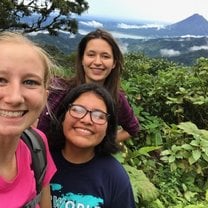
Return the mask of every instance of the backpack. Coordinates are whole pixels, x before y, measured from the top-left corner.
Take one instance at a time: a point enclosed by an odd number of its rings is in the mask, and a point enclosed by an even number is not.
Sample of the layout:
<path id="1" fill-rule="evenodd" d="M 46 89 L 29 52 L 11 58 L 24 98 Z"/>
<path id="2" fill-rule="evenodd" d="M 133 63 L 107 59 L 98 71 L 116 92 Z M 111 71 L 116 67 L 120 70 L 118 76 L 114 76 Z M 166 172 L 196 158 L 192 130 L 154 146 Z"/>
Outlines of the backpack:
<path id="1" fill-rule="evenodd" d="M 36 190 L 37 194 L 36 197 L 25 205 L 24 204 L 24 208 L 34 208 L 36 204 L 38 204 L 40 200 L 42 187 L 42 182 L 45 175 L 46 169 L 47 164 L 46 153 L 45 145 L 41 137 L 36 131 L 31 128 L 29 128 L 25 130 L 21 136 L 22 141 L 23 140 L 30 150 L 32 157 L 32 163 L 31 168 L 33 169 L 36 182 Z"/>

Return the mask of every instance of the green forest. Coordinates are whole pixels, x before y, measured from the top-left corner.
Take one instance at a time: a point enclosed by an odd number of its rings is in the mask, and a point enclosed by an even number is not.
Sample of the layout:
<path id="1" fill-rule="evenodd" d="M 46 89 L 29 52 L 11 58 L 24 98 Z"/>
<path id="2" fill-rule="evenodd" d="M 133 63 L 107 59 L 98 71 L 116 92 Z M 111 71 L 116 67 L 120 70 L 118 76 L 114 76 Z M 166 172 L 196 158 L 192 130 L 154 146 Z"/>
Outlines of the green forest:
<path id="1" fill-rule="evenodd" d="M 208 207 L 208 185 L 207 181 L 208 169 L 208 59 L 200 57 L 193 66 L 186 66 L 177 64 L 161 58 L 151 58 L 139 53 L 128 53 L 124 54 L 125 62 L 125 69 L 122 75 L 122 87 L 140 122 L 141 128 L 139 136 L 128 141 L 123 146 L 123 151 L 114 156 L 123 164 L 129 175 L 133 186 L 136 204 L 138 208 L 202 208 Z M 74 53 L 64 57 L 59 54 L 56 58 L 60 65 L 56 73 L 60 75 L 70 77 L 73 73 Z"/>
<path id="2" fill-rule="evenodd" d="M 141 123 L 141 130 L 139 138 L 132 138 L 131 142 L 125 145 L 125 150 L 119 157 L 131 176 L 137 202 L 139 207 L 149 207 L 153 208 L 172 207 L 172 208 L 191 207 L 199 208 L 208 206 L 207 189 L 208 141 L 208 110 L 208 59 L 202 58 L 197 61 L 196 65 L 189 67 L 179 66 L 173 63 L 160 59 L 151 59 L 138 54 L 127 54 L 125 57 L 125 72 L 122 78 L 122 85 Z"/>

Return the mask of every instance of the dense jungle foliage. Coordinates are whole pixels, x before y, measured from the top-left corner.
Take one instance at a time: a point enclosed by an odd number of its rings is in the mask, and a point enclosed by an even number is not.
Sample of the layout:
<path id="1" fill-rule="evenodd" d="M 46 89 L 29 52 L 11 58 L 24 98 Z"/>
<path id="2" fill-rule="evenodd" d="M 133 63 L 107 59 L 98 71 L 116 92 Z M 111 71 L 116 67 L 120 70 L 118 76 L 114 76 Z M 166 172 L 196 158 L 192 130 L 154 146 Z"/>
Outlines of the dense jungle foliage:
<path id="1" fill-rule="evenodd" d="M 207 180 L 208 172 L 208 59 L 204 58 L 199 58 L 195 64 L 189 67 L 181 65 L 162 59 L 155 59 L 149 58 L 141 54 L 125 54 L 125 70 L 122 76 L 122 88 L 126 91 L 126 95 L 140 121 L 141 129 L 139 137 L 130 140 L 123 144 L 123 151 L 115 156 L 123 165 L 129 173 L 134 191 L 136 203 L 138 208 L 202 208 L 208 207 L 208 184 Z M 69 77 L 73 72 L 73 66 L 75 54 L 69 56 L 61 59 L 59 54 L 56 59 L 65 67 L 59 67 L 58 73 Z"/>
<path id="2" fill-rule="evenodd" d="M 125 58 L 125 72 L 123 76 L 122 84 L 133 107 L 141 122 L 141 132 L 139 138 L 133 138 L 126 146 L 126 152 L 122 154 L 123 164 L 129 168 L 130 174 L 133 179 L 133 186 L 136 190 L 139 207 L 163 208 L 170 207 L 172 208 L 193 207 L 197 208 L 208 207 L 207 183 L 208 153 L 208 59 L 202 58 L 198 59 L 195 65 L 188 67 L 182 66 L 160 59 L 150 59 L 141 55 L 135 54 L 127 54 Z M 147 178 L 143 181 L 143 175 L 137 171 L 142 171 Z M 148 179 L 151 185 L 144 181 Z"/>

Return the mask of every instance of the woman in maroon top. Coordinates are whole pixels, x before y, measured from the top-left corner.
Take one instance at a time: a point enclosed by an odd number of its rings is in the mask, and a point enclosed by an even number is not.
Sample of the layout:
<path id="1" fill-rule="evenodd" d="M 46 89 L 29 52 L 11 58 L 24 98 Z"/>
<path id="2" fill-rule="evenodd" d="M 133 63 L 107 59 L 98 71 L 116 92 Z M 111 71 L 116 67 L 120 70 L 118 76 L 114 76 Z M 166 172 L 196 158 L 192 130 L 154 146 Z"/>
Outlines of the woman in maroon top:
<path id="1" fill-rule="evenodd" d="M 54 114 L 58 105 L 61 104 L 62 100 L 69 91 L 76 86 L 80 84 L 87 83 L 96 83 L 102 85 L 109 91 L 118 107 L 118 123 L 121 128 L 118 129 L 117 136 L 117 141 L 119 142 L 124 141 L 128 139 L 132 136 L 137 136 L 139 129 L 139 124 L 138 120 L 134 114 L 133 110 L 129 104 L 125 95 L 120 86 L 120 79 L 123 68 L 123 56 L 121 51 L 118 45 L 115 40 L 110 33 L 104 30 L 98 29 L 87 34 L 80 42 L 78 48 L 76 66 L 76 74 L 73 78 L 69 80 L 65 80 L 61 78 L 54 78 L 48 100 L 48 104 L 39 119 L 38 128 L 41 130 L 46 131 L 49 129 L 50 121 Z"/>

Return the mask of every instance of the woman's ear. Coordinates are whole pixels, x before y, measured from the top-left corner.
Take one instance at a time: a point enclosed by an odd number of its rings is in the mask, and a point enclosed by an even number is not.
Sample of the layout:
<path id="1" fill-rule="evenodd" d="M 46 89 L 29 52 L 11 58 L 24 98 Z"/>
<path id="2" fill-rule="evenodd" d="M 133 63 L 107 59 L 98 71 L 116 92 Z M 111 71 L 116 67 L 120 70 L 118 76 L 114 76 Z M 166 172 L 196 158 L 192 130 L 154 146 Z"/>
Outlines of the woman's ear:
<path id="1" fill-rule="evenodd" d="M 46 90 L 46 95 L 48 99 L 49 94 L 49 90 Z"/>

